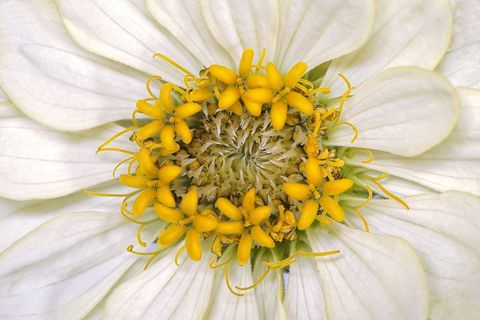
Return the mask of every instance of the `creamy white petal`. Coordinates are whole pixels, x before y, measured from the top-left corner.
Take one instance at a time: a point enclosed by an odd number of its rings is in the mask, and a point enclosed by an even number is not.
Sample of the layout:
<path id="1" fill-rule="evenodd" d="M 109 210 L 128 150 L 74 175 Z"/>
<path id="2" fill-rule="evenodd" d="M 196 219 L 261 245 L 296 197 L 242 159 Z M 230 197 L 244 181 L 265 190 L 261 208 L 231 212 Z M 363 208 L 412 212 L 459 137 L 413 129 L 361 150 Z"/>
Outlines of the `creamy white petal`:
<path id="1" fill-rule="evenodd" d="M 255 289 L 255 293 L 259 311 L 260 319 L 274 319 L 278 320 L 287 319 L 286 311 L 283 304 L 283 293 L 284 289 L 283 278 L 283 270 L 272 270 L 265 278 Z M 256 280 L 262 276 L 266 269 L 262 262 L 267 261 L 275 261 L 273 255 L 268 252 L 262 252 L 256 258 L 253 273 L 253 278 Z"/>
<path id="2" fill-rule="evenodd" d="M 315 263 L 314 259 L 310 258 L 299 257 L 295 263 L 290 266 L 288 281 L 288 285 L 285 297 L 285 307 L 287 311 L 288 319 L 300 320 L 315 319 L 326 319 L 325 309 L 324 294 L 321 284 L 320 275 Z"/>
<path id="3" fill-rule="evenodd" d="M 240 320 L 247 319 L 252 320 L 261 319 L 260 311 L 257 304 L 256 295 L 254 290 L 245 291 L 243 297 L 239 297 L 231 293 L 227 287 L 225 279 L 225 267 L 215 271 L 214 285 L 209 310 L 205 317 L 206 319 L 219 320 Z M 250 263 L 241 268 L 233 255 L 229 265 L 229 279 L 233 289 L 240 293 L 243 293 L 235 288 L 235 286 L 242 287 L 250 286 L 254 282 Z M 227 258 L 228 253 L 223 255 Z"/>
<path id="4" fill-rule="evenodd" d="M 478 303 L 480 296 L 480 232 L 480 198 L 468 194 L 456 192 L 403 198 L 411 206 L 409 211 L 390 200 L 372 200 L 362 211 L 374 232 L 399 236 L 406 240 L 414 247 L 420 258 L 425 269 L 428 281 L 433 314 L 438 315 L 434 318 L 461 319 L 469 319 L 468 314 L 474 314 L 480 310 Z"/>
<path id="5" fill-rule="evenodd" d="M 374 161 L 368 165 L 359 161 L 359 155 L 354 155 L 352 160 L 346 158 L 347 162 L 357 165 L 364 166 L 404 178 L 438 191 L 458 190 L 480 195 L 480 90 L 468 89 L 458 89 L 461 102 L 460 118 L 454 130 L 443 143 L 423 154 L 412 158 L 404 158 L 380 152 L 374 152 Z"/>
<path id="6" fill-rule="evenodd" d="M 105 197 L 94 197 L 85 195 L 81 191 L 71 195 L 50 200 L 36 201 L 14 201 L 0 198 L 0 252 L 1 252 L 16 241 L 43 223 L 55 217 L 71 212 L 91 211 L 104 212 L 114 212 L 118 211 L 120 204 L 119 198 Z M 110 193 L 120 193 L 125 192 L 125 187 L 117 185 L 109 185 L 95 190 L 99 192 Z"/>
<path id="7" fill-rule="evenodd" d="M 444 140 L 453 129 L 458 118 L 459 108 L 459 102 L 456 91 L 446 80 L 436 73 L 423 69 L 412 67 L 398 67 L 383 71 L 360 87 L 346 103 L 340 121 L 347 121 L 354 125 L 359 131 L 358 138 L 352 143 L 353 133 L 352 128 L 346 125 L 339 125 L 332 128 L 329 132 L 326 144 L 331 145 L 364 148 L 385 151 L 402 156 L 414 156 L 426 151 Z"/>
<path id="8" fill-rule="evenodd" d="M 84 48 L 100 55 L 125 64 L 149 74 L 158 74 L 168 81 L 173 81 L 179 84 L 183 84 L 183 74 L 164 61 L 152 58 L 154 53 L 160 53 L 165 54 L 196 74 L 202 67 L 201 63 L 181 44 L 166 31 L 155 24 L 146 10 L 144 1 L 132 0 L 109 1 L 101 0 L 76 1 L 70 0 L 57 0 L 64 23 L 73 38 Z"/>
<path id="9" fill-rule="evenodd" d="M 211 33 L 203 16 L 200 1 L 180 0 L 145 0 L 148 9 L 159 24 L 167 30 L 195 56 L 206 67 L 215 64 L 220 64 L 231 67 L 234 66 L 227 52 L 224 50 Z"/>
<path id="10" fill-rule="evenodd" d="M 452 13 L 448 0 L 376 0 L 376 6 L 375 23 L 374 30 L 367 42 L 358 50 L 333 61 L 324 78 L 322 85 L 330 87 L 332 91 L 331 97 L 341 95 L 344 85 L 338 74 L 342 73 L 351 81 L 353 86 L 358 86 L 382 70 L 397 66 L 417 66 L 429 69 L 434 69 L 443 57 L 451 41 L 453 24 Z"/>
<path id="11" fill-rule="evenodd" d="M 179 260 L 180 268 L 174 262 L 176 253 L 183 244 L 179 244 L 165 255 L 153 262 L 147 270 L 141 272 L 115 289 L 107 303 L 105 315 L 106 319 L 154 319 L 160 316 L 164 319 L 200 319 L 207 309 L 213 282 L 214 272 L 208 265 L 212 258 L 211 254 L 205 254 L 200 262 L 195 262 L 188 258 L 184 252 Z M 208 252 L 208 246 L 204 246 L 204 252 Z"/>
<path id="12" fill-rule="evenodd" d="M 22 116 L 22 115 L 19 109 L 15 107 L 11 101 L 6 98 L 6 99 L 2 101 L 1 98 L 3 97 L 0 97 L 0 118 L 17 117 Z"/>
<path id="13" fill-rule="evenodd" d="M 130 266 L 135 261 L 135 257 L 126 251 L 125 247 L 135 236 L 135 226 L 122 220 L 117 213 L 87 212 L 63 215 L 47 222 L 26 236 L 0 255 L 0 314 L 2 318 L 15 319 L 82 319 L 108 293 L 111 288 Z"/>
<path id="14" fill-rule="evenodd" d="M 29 1 L 7 0 L 0 3 L 2 15 L 0 22 L 0 45 L 2 49 L 0 56 L 0 85 L 14 103 L 28 116 L 50 127 L 62 130 L 82 130 L 120 119 L 129 118 L 137 99 L 145 96 L 145 76 L 135 73 L 128 68 L 91 54 L 77 46 L 66 31 L 59 16 L 53 0 Z"/>
<path id="15" fill-rule="evenodd" d="M 340 319 L 425 319 L 428 314 L 428 293 L 423 269 L 414 251 L 407 242 L 399 238 L 388 236 L 370 234 L 355 230 L 340 224 L 335 223 L 325 228 L 316 227 L 308 229 L 307 234 L 313 251 L 327 251 L 339 249 L 339 254 L 316 259 L 324 292 L 325 304 L 325 310 L 327 318 Z"/>
<path id="16" fill-rule="evenodd" d="M 0 196 L 15 200 L 42 199 L 62 196 L 99 183 L 111 180 L 114 164 L 129 155 L 109 152 L 95 154 L 98 146 L 111 135 L 123 129 L 119 126 L 109 125 L 74 134 L 55 131 L 25 118 L 5 118 L 0 120 L 0 144 L 2 148 L 0 152 Z M 126 149 L 131 148 L 131 144 L 120 139 L 115 144 Z"/>
<path id="17" fill-rule="evenodd" d="M 279 26 L 279 9 L 277 1 L 263 1 L 249 0 L 241 1 L 231 0 L 225 1 L 205 0 L 201 0 L 202 11 L 206 22 L 210 30 L 217 40 L 225 49 L 235 61 L 240 61 L 243 50 L 247 48 L 253 48 L 258 58 L 262 49 L 267 49 L 267 56 L 266 61 L 271 61 L 275 54 L 276 44 Z"/>
<path id="18" fill-rule="evenodd" d="M 480 89 L 480 61 L 478 58 L 480 55 L 480 35 L 478 31 L 480 28 L 480 22 L 478 18 L 480 14 L 480 2 L 476 0 L 451 0 L 454 13 L 454 24 L 452 42 L 444 58 L 438 67 L 438 71 L 442 73 L 456 86 L 470 87 Z"/>
<path id="19" fill-rule="evenodd" d="M 326 0 L 322 1 L 308 0 L 279 0 L 280 10 L 280 29 L 275 60 L 280 66 L 281 71 L 285 72 L 296 63 L 300 61 L 306 62 L 310 69 L 324 62 L 341 56 L 357 49 L 365 42 L 373 26 L 374 8 L 373 0 Z"/>

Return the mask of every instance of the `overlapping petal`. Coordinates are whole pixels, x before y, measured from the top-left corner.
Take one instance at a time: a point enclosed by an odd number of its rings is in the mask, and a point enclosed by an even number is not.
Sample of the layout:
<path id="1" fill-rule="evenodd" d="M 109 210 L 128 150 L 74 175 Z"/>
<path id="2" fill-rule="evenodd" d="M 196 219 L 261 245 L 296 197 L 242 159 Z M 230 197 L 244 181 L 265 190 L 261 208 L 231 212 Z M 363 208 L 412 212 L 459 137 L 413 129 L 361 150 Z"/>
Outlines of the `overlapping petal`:
<path id="1" fill-rule="evenodd" d="M 423 268 L 414 251 L 407 242 L 399 238 L 388 236 L 370 234 L 355 230 L 343 225 L 336 223 L 329 227 L 322 228 L 318 227 L 308 229 L 307 234 L 313 251 L 328 251 L 338 249 L 341 253 L 317 260 L 317 264 L 324 293 L 326 318 L 395 319 L 425 319 L 428 314 L 428 293 Z"/>
<path id="2" fill-rule="evenodd" d="M 20 200 L 52 198 L 66 195 L 87 187 L 112 179 L 112 168 L 118 160 L 127 156 L 116 153 L 109 153 L 95 154 L 96 149 L 105 139 L 123 129 L 114 125 L 110 125 L 76 133 L 64 133 L 53 130 L 25 118 L 5 118 L 0 120 L 0 143 L 2 147 L 0 154 L 0 174 L 2 183 L 0 185 L 0 196 L 11 199 Z M 131 148 L 131 144 L 119 139 L 117 145 L 126 148 Z"/>
<path id="3" fill-rule="evenodd" d="M 351 127 L 344 125 L 337 125 L 332 128 L 325 143 L 329 145 L 365 148 L 384 151 L 403 156 L 413 156 L 426 151 L 444 140 L 453 129 L 458 118 L 459 108 L 459 103 L 456 91 L 445 79 L 433 72 L 413 67 L 397 67 L 382 72 L 359 88 L 345 106 L 339 122 L 348 121 L 358 129 L 358 138 L 352 143 L 353 132 Z"/>
<path id="4" fill-rule="evenodd" d="M 433 319 L 467 319 L 479 312 L 478 299 L 480 299 L 480 235 L 478 231 L 480 227 L 480 201 L 477 197 L 467 194 L 456 192 L 449 192 L 442 194 L 434 194 L 403 198 L 410 205 L 410 211 L 391 200 L 373 200 L 362 210 L 370 225 L 373 232 L 399 236 L 406 240 L 414 247 L 420 258 L 425 269 L 429 287 Z M 351 221 L 356 221 L 354 216 Z"/>
<path id="5" fill-rule="evenodd" d="M 376 2 L 374 30 L 366 43 L 359 49 L 332 62 L 324 78 L 322 85 L 330 87 L 332 91 L 332 96 L 342 95 L 343 83 L 337 74 L 342 73 L 351 81 L 354 86 L 358 86 L 379 72 L 388 68 L 399 66 L 416 66 L 429 69 L 434 69 L 442 58 L 450 43 L 452 35 L 452 12 L 448 0 L 402 0 L 398 1 L 384 0 L 377 0 Z"/>
<path id="6" fill-rule="evenodd" d="M 61 130 L 81 130 L 129 117 L 136 98 L 145 96 L 145 76 L 138 74 L 127 68 L 87 52 L 76 45 L 64 28 L 53 0 L 31 1 L 8 0 L 1 3 L 0 8 L 3 17 L 0 21 L 0 85 L 17 107 L 30 117 L 43 124 Z"/>

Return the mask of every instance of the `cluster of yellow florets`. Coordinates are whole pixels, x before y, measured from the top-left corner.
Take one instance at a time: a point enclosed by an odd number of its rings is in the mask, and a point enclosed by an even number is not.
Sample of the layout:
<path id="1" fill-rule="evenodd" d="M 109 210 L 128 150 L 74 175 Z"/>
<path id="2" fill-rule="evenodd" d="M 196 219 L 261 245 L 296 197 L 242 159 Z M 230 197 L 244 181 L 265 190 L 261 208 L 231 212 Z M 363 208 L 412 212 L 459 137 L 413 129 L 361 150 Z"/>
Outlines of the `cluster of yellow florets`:
<path id="1" fill-rule="evenodd" d="M 317 88 L 303 77 L 308 66 L 300 61 L 283 76 L 272 62 L 263 65 L 264 51 L 257 63 L 253 64 L 254 52 L 250 49 L 245 49 L 236 72 L 222 65 L 213 65 L 203 70 L 198 77 L 171 62 L 185 72 L 185 87 L 180 87 L 171 83 L 163 84 L 157 97 L 150 88 L 150 80 L 160 78 L 153 75 L 146 84 L 151 98 L 138 100 L 133 117 L 134 124 L 129 130 L 135 131 L 129 139 L 137 144 L 139 151 L 133 153 L 127 173 L 120 176 L 120 182 L 124 185 L 138 190 L 128 195 L 122 204 L 121 210 L 125 217 L 143 226 L 147 223 L 137 220 L 151 205 L 158 218 L 170 224 L 158 234 L 157 242 L 159 247 L 167 247 L 185 238 L 185 247 L 190 258 L 199 261 L 202 256 L 202 243 L 205 239 L 214 238 L 211 251 L 220 257 L 226 246 L 237 244 L 237 260 L 240 265 L 247 264 L 253 247 L 273 248 L 279 243 L 296 239 L 296 231 L 308 229 L 316 219 L 322 223 L 330 223 L 327 215 L 337 221 L 344 220 L 344 214 L 338 202 L 338 195 L 350 189 L 354 182 L 341 176 L 343 161 L 337 158 L 335 152 L 319 147 L 319 142 L 329 123 L 335 123 L 348 94 L 343 96 L 339 107 L 328 108 L 316 102 L 317 95 L 329 93 L 328 88 Z M 218 112 L 230 112 L 232 117 L 241 116 L 246 110 L 251 117 L 258 117 L 268 112 L 271 127 L 277 131 L 284 130 L 290 116 L 301 118 L 300 123 L 307 137 L 303 148 L 304 152 L 296 169 L 297 180 L 283 183 L 283 189 L 285 196 L 281 199 L 265 199 L 257 195 L 253 183 L 241 199 L 230 197 L 220 197 L 209 203 L 199 202 L 199 185 L 193 185 L 185 172 L 190 167 L 182 166 L 176 156 L 185 150 L 196 136 L 191 132 L 199 118 L 206 118 Z M 127 207 L 127 199 L 135 197 L 131 211 Z M 172 185 L 176 185 L 181 192 L 176 193 Z M 137 119 L 136 114 L 144 114 L 142 119 Z M 107 150 L 103 144 L 98 151 Z"/>

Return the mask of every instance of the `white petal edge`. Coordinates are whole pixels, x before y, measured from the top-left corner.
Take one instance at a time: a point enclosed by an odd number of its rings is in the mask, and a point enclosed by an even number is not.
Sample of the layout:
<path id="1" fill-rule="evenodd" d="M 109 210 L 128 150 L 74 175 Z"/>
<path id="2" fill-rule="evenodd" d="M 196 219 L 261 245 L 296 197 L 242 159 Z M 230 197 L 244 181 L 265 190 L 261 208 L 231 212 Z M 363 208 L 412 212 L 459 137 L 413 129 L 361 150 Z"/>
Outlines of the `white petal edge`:
<path id="1" fill-rule="evenodd" d="M 284 289 L 283 278 L 284 269 L 280 270 L 271 270 L 261 283 L 254 288 L 260 317 L 262 319 L 271 319 L 282 320 L 287 319 L 286 311 L 283 302 L 283 293 Z M 255 260 L 253 272 L 253 279 L 259 279 L 266 269 L 262 262 L 269 261 L 274 261 L 279 260 L 274 258 L 274 254 L 269 252 L 264 252 L 258 254 Z"/>
<path id="2" fill-rule="evenodd" d="M 81 192 L 78 192 L 64 197 L 49 200 L 23 201 L 14 201 L 0 198 L 0 252 L 31 231 L 48 220 L 67 213 L 85 211 L 108 212 L 117 212 L 121 204 L 119 198 L 105 197 L 94 197 L 85 195 Z M 115 184 L 96 189 L 96 191 L 106 193 L 121 193 L 125 191 L 124 187 Z"/>
<path id="3" fill-rule="evenodd" d="M 280 67 L 281 71 L 285 72 L 296 63 L 300 61 L 306 62 L 311 69 L 322 63 L 351 52 L 357 49 L 366 41 L 373 26 L 374 14 L 374 2 L 369 0 L 334 0 L 314 1 L 280 0 L 280 28 L 276 55 L 274 60 Z"/>
<path id="4" fill-rule="evenodd" d="M 461 101 L 460 117 L 455 128 L 445 141 L 427 152 L 413 158 L 404 158 L 380 152 L 374 152 L 374 160 L 369 164 L 362 163 L 356 155 L 351 159 L 345 159 L 348 163 L 366 167 L 398 176 L 438 191 L 446 191 L 453 190 L 469 192 L 480 196 L 480 90 L 462 88 L 457 90 Z"/>
<path id="5" fill-rule="evenodd" d="M 209 30 L 202 13 L 200 1 L 180 0 L 145 0 L 148 9 L 159 24 L 167 30 L 196 57 L 207 67 L 213 64 L 220 64 L 229 67 L 235 67 L 227 52 L 224 49 L 216 40 Z"/>
<path id="6" fill-rule="evenodd" d="M 397 67 L 383 71 L 360 87 L 353 93 L 353 97 L 347 101 L 339 121 L 347 121 L 354 125 L 359 131 L 358 137 L 352 144 L 353 129 L 346 125 L 339 125 L 330 129 L 325 143 L 330 145 L 372 149 L 384 151 L 403 156 L 414 156 L 424 152 L 438 144 L 447 137 L 454 127 L 459 115 L 459 101 L 456 91 L 447 81 L 437 73 L 416 67 Z"/>
<path id="7" fill-rule="evenodd" d="M 107 302 L 105 314 L 105 319 L 154 319 L 160 316 L 165 319 L 201 319 L 207 308 L 213 283 L 214 271 L 209 267 L 209 263 L 212 258 L 211 254 L 207 254 L 198 262 L 192 261 L 184 252 L 179 260 L 180 268 L 174 263 L 176 253 L 183 244 L 179 244 L 162 257 L 152 263 L 148 269 L 133 277 L 114 290 Z M 208 252 L 208 246 L 204 246 L 204 252 Z"/>
<path id="8" fill-rule="evenodd" d="M 480 55 L 480 36 L 478 32 L 480 28 L 480 22 L 478 18 L 480 11 L 480 3 L 475 0 L 451 0 L 454 13 L 454 24 L 452 42 L 444 58 L 438 67 L 437 70 L 446 76 L 455 86 L 468 87 L 480 89 L 480 62 L 478 58 Z"/>
<path id="9" fill-rule="evenodd" d="M 341 319 L 346 318 L 371 319 L 425 319 L 428 314 L 428 293 L 424 272 L 415 252 L 406 241 L 395 237 L 371 234 L 352 229 L 340 224 L 335 223 L 325 228 L 315 227 L 307 230 L 307 234 L 312 250 L 320 252 L 340 249 L 340 254 L 320 258 L 316 261 L 325 294 L 325 307 L 327 318 Z"/>
<path id="10" fill-rule="evenodd" d="M 145 4 L 141 1 L 135 0 L 106 1 L 92 0 L 87 1 L 57 0 L 64 24 L 74 39 L 85 49 L 105 57 L 127 65 L 149 74 L 159 74 L 166 80 L 183 85 L 183 74 L 164 61 L 152 58 L 154 53 L 161 53 L 170 57 L 196 74 L 202 69 L 202 64 L 167 31 L 159 27 L 153 20 L 146 10 Z"/>
<path id="11" fill-rule="evenodd" d="M 448 0 L 402 0 L 398 1 L 384 0 L 376 0 L 376 6 L 375 23 L 374 30 L 366 43 L 356 51 L 333 61 L 330 66 L 321 85 L 330 87 L 332 91 L 331 96 L 338 96 L 342 93 L 344 84 L 338 74 L 342 73 L 349 79 L 354 86 L 358 86 L 379 72 L 388 68 L 399 66 L 416 66 L 429 69 L 434 69 L 443 57 L 451 41 L 453 24 L 452 13 Z"/>
<path id="12" fill-rule="evenodd" d="M 288 278 L 288 285 L 285 297 L 285 307 L 287 311 L 288 319 L 296 320 L 313 319 L 321 320 L 326 319 L 325 309 L 324 294 L 321 284 L 320 274 L 315 264 L 315 262 L 312 258 L 299 257 L 295 263 L 291 265 Z"/>
<path id="13" fill-rule="evenodd" d="M 137 99 L 145 96 L 145 77 L 125 67 L 87 52 L 72 41 L 62 23 L 53 0 L 31 1 L 8 0 L 0 2 L 0 10 L 3 14 L 0 24 L 0 45 L 2 49 L 0 56 L 0 85 L 17 107 L 30 117 L 43 124 L 61 130 L 70 131 L 88 129 L 112 121 L 129 118 Z"/>
<path id="14" fill-rule="evenodd" d="M 66 195 L 87 187 L 112 180 L 112 171 L 115 163 L 128 156 L 123 154 L 103 152 L 95 155 L 98 146 L 109 137 L 123 129 L 119 126 L 110 125 L 75 133 L 64 133 L 45 127 L 25 118 L 5 118 L 0 120 L 0 144 L 3 148 L 0 152 L 0 175 L 2 183 L 0 185 L 0 196 L 14 200 L 26 200 L 52 198 Z M 127 149 L 131 148 L 131 143 L 125 142 L 127 138 L 117 140 L 114 145 Z"/>
<path id="15" fill-rule="evenodd" d="M 19 109 L 15 107 L 13 103 L 9 100 L 8 99 L 2 100 L 1 99 L 3 97 L 0 97 L 0 114 L 0 118 L 19 117 L 23 116 L 22 115 Z"/>
<path id="16" fill-rule="evenodd" d="M 225 49 L 230 55 L 234 61 L 240 61 L 243 50 L 247 48 L 253 48 L 258 57 L 263 49 L 267 50 L 266 61 L 271 61 L 275 54 L 276 44 L 279 27 L 279 10 L 277 1 L 263 1 L 249 0 L 241 1 L 231 0 L 225 1 L 205 0 L 201 0 L 201 6 L 204 18 L 210 30 L 216 39 Z"/>
<path id="17" fill-rule="evenodd" d="M 426 195 L 403 198 L 411 206 L 409 211 L 390 200 L 372 200 L 368 205 L 361 209 L 372 228 L 372 232 L 393 235 L 401 237 L 410 243 L 416 251 L 425 269 L 430 292 L 432 319 L 473 319 L 480 311 L 478 303 L 480 296 L 480 235 L 478 231 L 480 227 L 480 198 L 468 194 L 457 192 L 446 192 L 448 193 Z"/>
<path id="18" fill-rule="evenodd" d="M 135 226 L 127 223 L 115 213 L 85 212 L 64 215 L 51 220 L 37 228 L 0 255 L 0 277 L 2 284 L 0 288 L 0 314 L 2 318 L 43 319 L 82 319 L 105 296 L 116 282 L 128 269 L 136 258 L 125 250 L 125 245 L 135 237 Z"/>

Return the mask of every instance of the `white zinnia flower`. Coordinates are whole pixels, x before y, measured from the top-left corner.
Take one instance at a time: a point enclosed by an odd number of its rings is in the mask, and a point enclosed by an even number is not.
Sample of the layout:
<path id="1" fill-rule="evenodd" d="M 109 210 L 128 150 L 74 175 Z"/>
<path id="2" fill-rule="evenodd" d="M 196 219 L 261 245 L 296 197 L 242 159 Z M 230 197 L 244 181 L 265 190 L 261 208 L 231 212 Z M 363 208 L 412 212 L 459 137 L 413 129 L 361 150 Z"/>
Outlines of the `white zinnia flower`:
<path id="1" fill-rule="evenodd" d="M 94 0 L 3 0 L 0 6 L 0 87 L 0 170 L 0 319 L 185 319 L 277 319 L 342 318 L 375 319 L 472 319 L 480 316 L 480 199 L 480 125 L 480 4 L 477 0 L 376 0 L 262 1 Z M 86 196 L 78 190 L 93 186 L 97 193 L 125 194 L 125 187 L 112 182 L 112 167 L 123 158 L 114 153 L 94 153 L 101 143 L 124 128 L 138 100 L 145 98 L 145 79 L 159 73 L 164 80 L 183 87 L 183 74 L 167 62 L 151 59 L 154 52 L 164 54 L 195 74 L 216 64 L 236 70 L 246 48 L 253 48 L 257 55 L 266 48 L 265 62 L 272 61 L 284 75 L 300 60 L 314 70 L 307 77 L 317 87 L 330 87 L 330 94 L 320 94 L 314 106 L 325 111 L 337 105 L 346 88 L 341 73 L 355 86 L 338 120 L 345 125 L 329 124 L 319 147 L 334 150 L 331 168 L 341 164 L 331 181 L 354 182 L 354 191 L 330 199 L 345 209 L 345 221 L 329 211 L 331 218 L 317 217 L 321 222 L 307 225 L 296 241 L 278 242 L 275 250 L 258 249 L 244 267 L 237 264 L 236 245 L 225 246 L 217 265 L 230 260 L 226 268 L 211 268 L 210 238 L 202 244 L 203 258 L 196 263 L 182 253 L 183 240 L 171 249 L 163 250 L 144 272 L 143 267 L 148 258 L 124 250 L 138 235 L 136 226 L 119 215 L 119 198 Z M 294 178 L 289 170 L 274 173 L 272 180 L 280 178 L 289 183 L 304 181 L 304 170 L 311 190 L 296 185 L 286 193 L 301 202 L 280 199 L 303 213 L 321 197 L 314 194 L 326 184 L 312 182 L 306 154 L 299 155 L 280 142 L 258 157 L 281 168 L 279 160 L 296 157 Z M 277 267 L 242 297 L 232 294 L 226 283 L 246 288 L 262 276 L 267 261 L 278 261 L 297 252 L 341 252 L 332 256 L 287 258 L 288 275 Z M 271 194 L 261 188 L 263 182 L 244 176 L 245 188 L 256 186 L 261 200 L 242 203 L 249 216 L 258 201 L 270 207 L 279 189 L 274 181 Z M 251 117 L 256 129 L 239 127 L 230 133 L 255 141 L 271 125 L 265 112 L 265 127 L 257 126 L 260 117 Z M 294 112 L 291 138 L 308 147 L 309 126 L 293 125 L 310 121 Z M 144 227 L 141 236 L 155 252 L 157 235 L 167 223 L 157 221 Z M 197 172 L 227 178 L 226 167 L 207 155 L 214 169 Z M 182 154 L 171 158 L 194 178 L 193 160 Z M 215 138 L 212 132 L 191 143 L 201 161 L 201 144 Z M 116 148 L 138 151 L 125 136 L 114 141 Z M 188 194 L 185 187 L 171 184 L 177 196 Z M 366 202 L 367 192 L 362 187 L 379 195 Z M 368 220 L 369 233 L 356 213 Z M 249 192 L 231 195 L 237 202 Z M 198 201 L 214 188 L 195 198 L 195 215 Z M 221 110 L 214 124 L 222 125 Z M 237 192 L 231 187 L 223 187 L 222 192 Z M 324 213 L 330 207 L 320 201 Z M 191 214 L 182 206 L 182 216 Z"/>

